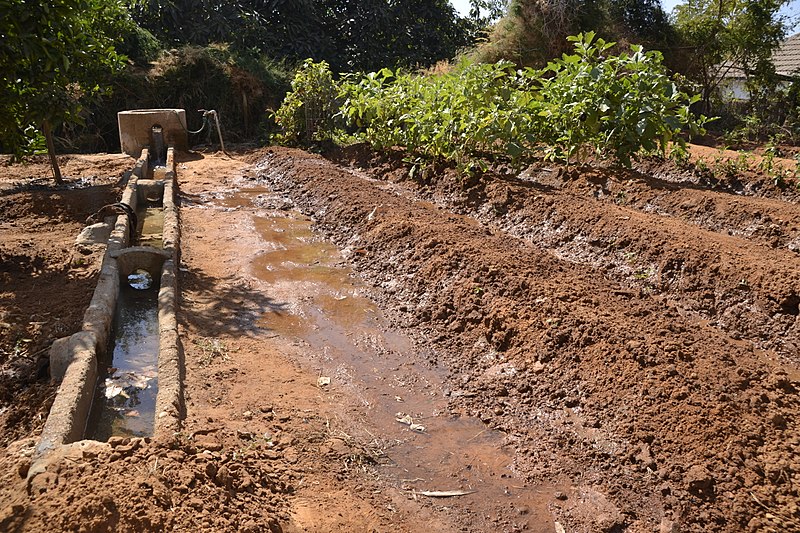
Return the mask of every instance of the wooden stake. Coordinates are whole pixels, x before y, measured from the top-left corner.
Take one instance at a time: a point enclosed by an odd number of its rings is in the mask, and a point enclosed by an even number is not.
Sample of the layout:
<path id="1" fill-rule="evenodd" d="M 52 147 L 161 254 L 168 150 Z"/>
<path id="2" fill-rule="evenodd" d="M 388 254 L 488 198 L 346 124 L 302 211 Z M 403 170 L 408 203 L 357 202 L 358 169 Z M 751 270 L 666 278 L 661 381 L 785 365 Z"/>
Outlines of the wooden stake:
<path id="1" fill-rule="evenodd" d="M 62 177 L 55 152 L 55 148 L 53 140 L 52 131 L 48 121 L 43 121 L 43 132 L 45 136 L 48 152 L 54 176 L 55 183 L 58 184 L 64 183 Z"/>

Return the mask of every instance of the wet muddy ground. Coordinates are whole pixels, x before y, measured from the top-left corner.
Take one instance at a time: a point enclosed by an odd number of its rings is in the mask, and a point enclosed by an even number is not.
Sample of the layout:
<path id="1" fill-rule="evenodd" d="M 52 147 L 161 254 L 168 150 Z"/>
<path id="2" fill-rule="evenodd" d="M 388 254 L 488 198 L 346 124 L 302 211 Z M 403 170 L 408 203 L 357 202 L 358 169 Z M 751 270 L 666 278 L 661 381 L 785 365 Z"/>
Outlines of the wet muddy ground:
<path id="1" fill-rule="evenodd" d="M 489 429 L 478 418 L 448 414 L 444 369 L 431 363 L 431 354 L 408 337 L 393 330 L 379 308 L 368 296 L 369 288 L 358 282 L 336 247 L 313 234 L 311 219 L 291 210 L 275 210 L 268 207 L 286 206 L 284 199 L 260 188 L 245 188 L 212 203 L 252 214 L 253 231 L 261 237 L 264 246 L 258 250 L 249 268 L 260 289 L 281 303 L 267 310 L 256 323 L 258 328 L 301 345 L 303 365 L 318 372 L 318 386 L 331 401 L 340 400 L 346 409 L 337 415 L 347 422 L 352 439 L 366 444 L 375 462 L 374 474 L 404 491 L 467 491 L 456 503 L 448 503 L 449 513 L 469 515 L 460 520 L 478 529 L 492 529 L 499 519 L 512 527 L 548 531 L 554 526 L 546 505 L 555 499 L 556 488 L 552 485 L 531 485 L 513 474 L 513 453 L 504 446 L 503 435 Z"/>
<path id="2" fill-rule="evenodd" d="M 247 175 L 233 175 L 224 181 L 225 187 L 186 196 L 184 221 L 196 216 L 210 217 L 228 236 L 233 253 L 226 268 L 236 273 L 234 284 L 266 298 L 240 298 L 238 309 L 229 309 L 228 323 L 218 324 L 222 332 L 237 328 L 263 343 L 277 344 L 276 352 L 293 352 L 291 360 L 305 371 L 316 396 L 326 404 L 326 441 L 304 450 L 312 456 L 321 453 L 323 462 L 341 463 L 362 473 L 368 482 L 381 484 L 372 494 L 390 493 L 394 503 L 385 504 L 390 513 L 389 529 L 415 530 L 421 513 L 447 531 L 501 528 L 551 531 L 554 526 L 547 504 L 556 501 L 556 486 L 527 483 L 513 473 L 513 452 L 505 446 L 504 438 L 473 417 L 454 416 L 447 411 L 443 369 L 431 363 L 425 348 L 391 327 L 378 305 L 370 299 L 371 288 L 358 280 L 337 248 L 312 231 L 312 220 L 293 209 L 287 199 L 264 187 L 253 187 Z M 251 402 L 264 393 L 259 390 L 232 400 L 252 412 L 258 412 Z M 438 503 L 424 493 L 446 491 L 465 493 Z M 199 253 L 200 243 L 192 244 L 190 224 L 186 224 L 188 244 L 184 248 L 184 257 Z M 361 527 L 369 522 L 358 508 L 346 527 Z M 199 241 L 221 242 L 218 235 L 207 235 L 211 223 L 203 223 Z M 293 517 L 298 528 L 309 527 L 306 511 L 295 510 Z M 328 530 L 325 517 L 316 517 L 312 530 Z M 226 357 L 237 358 L 239 339 L 214 341 L 238 344 Z M 340 497 L 338 505 L 349 509 L 354 503 Z M 197 324 L 204 330 L 218 331 L 217 325 Z M 210 402 L 219 404 L 227 399 L 211 395 Z M 189 286 L 186 298 L 195 299 Z M 319 507 L 316 497 L 306 497 Z"/>
<path id="3" fill-rule="evenodd" d="M 414 182 L 400 159 L 353 147 L 329 160 L 297 150 L 275 149 L 230 158 L 192 153 L 178 164 L 182 239 L 180 323 L 186 369 L 184 430 L 166 442 L 120 438 L 64 452 L 55 476 L 25 487 L 24 478 L 43 400 L 19 410 L 27 422 L 16 426 L 1 457 L 0 530 L 113 530 L 316 531 L 787 531 L 799 529 L 800 445 L 797 419 L 800 267 L 800 216 L 794 191 L 773 187 L 759 176 L 743 175 L 733 183 L 716 182 L 666 164 L 648 163 L 637 171 L 536 166 L 516 177 L 500 172 L 470 179 L 443 168 Z M 48 254 L 46 245 L 33 245 L 63 280 L 79 278 L 67 235 L 81 229 L 40 211 L 32 212 L 33 224 L 63 230 L 63 252 Z M 30 341 L 45 348 L 57 333 L 46 319 Z M 27 394 L 54 388 L 35 376 L 15 386 Z M 3 296 L 42 312 L 20 287 Z M 31 198 L 19 196 L 13 208 L 30 214 Z M 3 224 L 20 227 L 26 219 L 7 215 Z M 18 267 L 16 279 L 36 278 L 29 269 Z M 91 295 L 90 265 L 81 279 Z M 4 235 L 2 252 L 19 247 Z"/>
<path id="4" fill-rule="evenodd" d="M 277 150 L 263 164 L 261 178 L 292 198 L 342 247 L 364 277 L 381 289 L 380 303 L 421 342 L 431 342 L 438 362 L 449 369 L 450 409 L 476 415 L 492 427 L 506 432 L 517 451 L 516 469 L 530 480 L 571 479 L 566 502 L 552 514 L 570 528 L 595 530 L 669 528 L 677 524 L 686 531 L 797 528 L 797 425 L 792 414 L 797 406 L 797 312 L 800 260 L 788 244 L 796 235 L 799 214 L 792 200 L 775 191 L 776 217 L 787 229 L 789 240 L 764 242 L 714 231 L 691 220 L 614 203 L 594 193 L 596 181 L 610 192 L 616 188 L 647 189 L 646 175 L 535 169 L 520 177 L 501 175 L 466 180 L 446 171 L 418 183 L 408 179 L 408 169 L 394 160 L 365 160 L 362 153 L 348 154 L 355 168 L 345 169 L 302 153 Z M 700 190 L 694 200 L 725 205 L 731 193 Z M 741 212 L 756 212 L 765 200 L 740 195 Z M 757 228 L 771 223 L 756 215 L 748 223 Z M 670 187 L 697 188 L 678 177 Z"/>

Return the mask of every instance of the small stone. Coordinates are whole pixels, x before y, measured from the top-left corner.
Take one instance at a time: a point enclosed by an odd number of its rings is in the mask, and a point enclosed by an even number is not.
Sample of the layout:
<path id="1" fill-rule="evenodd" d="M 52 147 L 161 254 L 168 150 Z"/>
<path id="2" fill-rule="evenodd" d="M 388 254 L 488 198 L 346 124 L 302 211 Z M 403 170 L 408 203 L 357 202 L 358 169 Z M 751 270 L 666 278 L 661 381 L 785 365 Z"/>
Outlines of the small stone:
<path id="1" fill-rule="evenodd" d="M 115 453 L 118 453 L 122 455 L 127 455 L 131 453 L 140 447 L 141 443 L 140 439 L 127 439 L 129 443 L 118 446 L 115 449 Z"/>
<path id="2" fill-rule="evenodd" d="M 202 499 L 198 498 L 192 498 L 188 500 L 188 506 L 198 510 L 203 508 L 204 504 Z"/>
<path id="3" fill-rule="evenodd" d="M 196 446 L 201 449 L 212 451 L 218 451 L 222 450 L 223 446 L 221 442 L 216 438 L 211 436 L 205 435 L 196 435 L 195 440 Z"/>
<path id="4" fill-rule="evenodd" d="M 58 477 L 56 474 L 49 472 L 43 472 L 28 480 L 28 492 L 32 495 L 38 495 L 46 493 L 50 489 L 54 487 L 58 484 Z"/>
<path id="5" fill-rule="evenodd" d="M 172 450 L 167 453 L 166 457 L 177 462 L 181 462 L 186 458 L 186 454 L 182 451 L 180 450 Z"/>
<path id="6" fill-rule="evenodd" d="M 673 521 L 666 518 L 663 518 L 660 524 L 659 529 L 659 533 L 680 533 L 680 527 L 678 523 Z"/>
<path id="7" fill-rule="evenodd" d="M 299 454 L 295 448 L 289 447 L 284 452 L 284 458 L 288 463 L 292 464 L 296 463 L 299 459 Z"/>
<path id="8" fill-rule="evenodd" d="M 227 489 L 231 489 L 233 484 L 233 478 L 230 472 L 226 466 L 221 466 L 217 472 L 215 479 L 218 485 L 225 487 Z"/>
<path id="9" fill-rule="evenodd" d="M 244 420 L 250 420 L 253 418 L 253 414 L 252 412 L 248 410 L 243 413 L 243 416 Z"/>
<path id="10" fill-rule="evenodd" d="M 624 522 L 620 516 L 607 513 L 601 513 L 595 517 L 595 523 L 599 531 L 608 532 L 616 531 L 619 526 Z"/>
<path id="11" fill-rule="evenodd" d="M 785 417 L 780 414 L 781 413 L 777 413 L 771 417 L 771 423 L 777 428 L 781 429 L 785 429 L 787 424 Z"/>
<path id="12" fill-rule="evenodd" d="M 715 480 L 711 474 L 704 466 L 698 465 L 693 465 L 688 471 L 685 476 L 685 480 L 688 491 L 699 496 L 708 497 L 713 495 Z"/>
<path id="13" fill-rule="evenodd" d="M 245 472 L 242 476 L 239 485 L 238 490 L 246 492 L 252 491 L 254 484 L 253 480 L 251 476 Z"/>
<path id="14" fill-rule="evenodd" d="M 280 454 L 276 451 L 272 450 L 267 450 L 263 452 L 264 457 L 268 460 L 272 460 L 272 461 L 276 460 L 280 458 Z"/>
<path id="15" fill-rule="evenodd" d="M 117 446 L 126 445 L 130 444 L 130 439 L 128 438 L 117 436 L 109 438 L 108 443 L 112 448 L 116 448 Z"/>
<path id="16" fill-rule="evenodd" d="M 573 396 L 565 398 L 564 403 L 565 407 L 569 408 L 573 408 L 578 406 L 580 402 L 580 400 L 576 397 Z"/>
<path id="17" fill-rule="evenodd" d="M 87 460 L 91 460 L 96 458 L 98 455 L 98 451 L 95 449 L 88 448 L 82 450 L 82 458 Z"/>
<path id="18" fill-rule="evenodd" d="M 27 475 L 31 465 L 31 460 L 26 458 L 18 462 L 17 469 L 18 474 L 21 478 L 25 478 Z"/>
<path id="19" fill-rule="evenodd" d="M 563 501 L 567 500 L 568 498 L 566 494 L 560 491 L 558 491 L 554 493 L 554 495 L 555 499 Z"/>
<path id="20" fill-rule="evenodd" d="M 242 533 L 258 533 L 261 529 L 255 521 L 250 520 L 241 525 L 241 529 Z"/>
<path id="21" fill-rule="evenodd" d="M 16 516 L 20 516 L 26 511 L 26 507 L 24 505 L 20 504 L 13 504 L 11 507 L 12 514 Z"/>

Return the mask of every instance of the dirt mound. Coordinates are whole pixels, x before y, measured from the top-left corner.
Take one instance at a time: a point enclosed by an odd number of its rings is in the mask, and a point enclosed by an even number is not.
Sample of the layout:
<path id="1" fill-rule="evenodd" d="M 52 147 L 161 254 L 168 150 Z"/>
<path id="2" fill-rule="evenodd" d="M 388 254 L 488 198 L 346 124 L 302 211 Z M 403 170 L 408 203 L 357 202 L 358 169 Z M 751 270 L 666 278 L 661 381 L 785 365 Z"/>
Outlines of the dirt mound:
<path id="1" fill-rule="evenodd" d="M 89 183 L 97 179 L 117 179 L 134 166 L 134 159 L 125 154 L 89 154 L 75 155 L 59 155 L 57 157 L 63 178 L 68 182 L 65 186 L 70 187 L 70 182 Z M 48 156 L 41 155 L 29 157 L 20 163 L 12 163 L 12 157 L 5 155 L 0 155 L 0 166 L 2 173 L 0 180 L 0 190 L 6 190 L 18 188 L 45 187 L 52 186 L 52 171 Z"/>
<path id="2" fill-rule="evenodd" d="M 395 309 L 397 323 L 415 328 L 420 339 L 432 339 L 444 364 L 451 369 L 451 408 L 477 414 L 488 424 L 508 432 L 517 443 L 519 468 L 532 478 L 572 477 L 574 488 L 559 516 L 570 527 L 596 529 L 671 527 L 676 522 L 691 531 L 734 531 L 767 528 L 790 529 L 800 527 L 796 488 L 799 474 L 797 409 L 799 380 L 795 365 L 778 361 L 775 349 L 791 360 L 788 347 L 798 332 L 792 297 L 797 294 L 797 257 L 792 251 L 777 251 L 597 199 L 589 199 L 534 180 L 499 178 L 450 186 L 446 178 L 426 185 L 385 183 L 302 152 L 277 149 L 262 164 L 264 180 L 289 195 L 347 252 L 359 271 L 383 291 L 386 306 Z M 646 255 L 643 265 L 655 264 L 658 270 L 639 280 L 621 279 L 605 258 L 620 252 Z M 591 518 L 572 511 L 570 503 L 592 500 L 612 502 Z M 675 295 L 684 292 L 703 296 L 697 310 Z M 722 315 L 727 308 L 729 319 L 703 323 L 701 311 Z M 596 254 L 611 242 L 619 243 L 607 256 Z M 437 205 L 417 200 L 419 196 L 437 201 Z M 774 337 L 779 333 L 789 338 L 787 344 Z M 752 295 L 736 300 L 741 290 Z M 748 287 L 736 288 L 743 277 Z"/>
<path id="3" fill-rule="evenodd" d="M 243 443 L 236 436 L 222 431 L 212 432 L 205 431 L 184 439 L 166 443 L 151 442 L 147 439 L 112 438 L 109 444 L 86 442 L 59 451 L 47 459 L 47 465 L 34 465 L 42 472 L 31 477 L 27 485 L 28 498 L 19 497 L 0 511 L 0 528 L 6 531 L 20 530 L 143 531 L 191 530 L 220 531 L 280 531 L 277 520 L 283 517 L 275 511 L 287 493 L 293 490 L 294 474 L 274 465 L 273 459 L 279 455 L 281 447 L 255 442 L 238 453 L 230 453 L 230 449 L 241 449 Z M 25 475 L 30 462 L 20 453 L 15 474 Z M 6 473 L 5 486 L 24 485 L 27 481 Z"/>
<path id="4" fill-rule="evenodd" d="M 797 306 L 800 300 L 800 212 L 796 204 L 782 200 L 741 196 L 705 188 L 690 175 L 681 175 L 673 164 L 660 163 L 661 177 L 626 170 L 588 167 L 569 171 L 556 166 L 536 165 L 517 176 L 506 173 L 464 178 L 450 168 L 432 172 L 416 182 L 416 194 L 546 249 L 569 262 L 591 266 L 603 275 L 643 294 L 668 296 L 673 305 L 683 313 L 704 320 L 736 337 L 751 340 L 763 349 L 772 349 L 795 364 L 800 363 L 800 324 Z M 356 162 L 399 182 L 407 180 L 408 168 L 398 157 L 371 158 L 359 148 L 339 158 Z M 677 172 L 666 180 L 668 167 Z"/>

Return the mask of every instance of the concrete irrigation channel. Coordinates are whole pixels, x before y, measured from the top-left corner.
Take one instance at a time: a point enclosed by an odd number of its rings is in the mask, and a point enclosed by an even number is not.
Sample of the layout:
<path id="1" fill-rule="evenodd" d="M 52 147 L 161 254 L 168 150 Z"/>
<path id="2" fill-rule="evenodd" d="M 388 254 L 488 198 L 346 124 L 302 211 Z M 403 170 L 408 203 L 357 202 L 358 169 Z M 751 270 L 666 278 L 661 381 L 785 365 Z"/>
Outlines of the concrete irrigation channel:
<path id="1" fill-rule="evenodd" d="M 36 451 L 40 460 L 59 447 L 88 439 L 105 441 L 112 437 L 148 437 L 174 433 L 179 426 L 182 408 L 180 376 L 182 371 L 175 311 L 177 292 L 176 269 L 179 253 L 178 213 L 175 204 L 175 146 L 186 147 L 185 118 L 182 110 L 139 110 L 120 113 L 120 132 L 124 152 L 139 158 L 130 173 L 120 202 L 105 207 L 93 217 L 101 220 L 85 229 L 82 236 L 97 243 L 105 243 L 105 252 L 98 282 L 90 304 L 85 313 L 82 331 L 55 341 L 50 352 L 51 376 L 61 382 Z M 46 468 L 46 461 L 38 461 L 30 468 L 29 479 Z"/>

